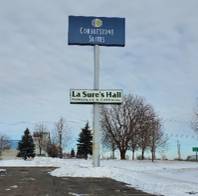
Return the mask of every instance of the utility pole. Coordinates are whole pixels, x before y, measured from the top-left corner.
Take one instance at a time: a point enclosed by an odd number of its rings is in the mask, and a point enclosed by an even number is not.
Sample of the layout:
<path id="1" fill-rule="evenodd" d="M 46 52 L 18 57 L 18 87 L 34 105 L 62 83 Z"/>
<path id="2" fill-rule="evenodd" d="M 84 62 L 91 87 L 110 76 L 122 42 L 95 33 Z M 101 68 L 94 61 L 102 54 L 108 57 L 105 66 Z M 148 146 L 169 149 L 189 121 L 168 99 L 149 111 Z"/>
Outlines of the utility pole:
<path id="1" fill-rule="evenodd" d="M 181 153 L 180 148 L 181 146 L 179 140 L 177 140 L 177 148 L 178 156 L 178 160 L 181 160 Z"/>

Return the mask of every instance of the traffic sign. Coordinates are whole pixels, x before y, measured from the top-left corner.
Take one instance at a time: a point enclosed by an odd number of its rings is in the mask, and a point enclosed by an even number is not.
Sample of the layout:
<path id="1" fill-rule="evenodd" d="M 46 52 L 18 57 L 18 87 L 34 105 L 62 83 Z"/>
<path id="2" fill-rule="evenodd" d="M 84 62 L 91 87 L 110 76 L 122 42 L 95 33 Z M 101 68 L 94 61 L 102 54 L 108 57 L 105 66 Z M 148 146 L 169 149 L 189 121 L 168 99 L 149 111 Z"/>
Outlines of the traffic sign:
<path id="1" fill-rule="evenodd" d="M 198 147 L 193 147 L 192 150 L 194 152 L 198 152 Z"/>

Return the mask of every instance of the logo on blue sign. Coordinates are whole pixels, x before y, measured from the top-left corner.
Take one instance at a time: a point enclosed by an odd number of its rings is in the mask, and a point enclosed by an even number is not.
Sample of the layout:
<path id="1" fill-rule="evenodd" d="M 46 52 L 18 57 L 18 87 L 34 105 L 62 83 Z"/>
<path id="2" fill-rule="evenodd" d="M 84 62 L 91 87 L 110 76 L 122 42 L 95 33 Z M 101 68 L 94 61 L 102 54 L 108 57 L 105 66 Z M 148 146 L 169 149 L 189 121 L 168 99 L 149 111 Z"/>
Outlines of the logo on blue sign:
<path id="1" fill-rule="evenodd" d="M 103 25 L 103 21 L 101 19 L 95 18 L 97 19 L 93 19 L 91 24 L 92 24 L 93 27 L 98 28 L 102 26 Z"/>
<path id="2" fill-rule="evenodd" d="M 79 16 L 69 16 L 69 25 L 68 40 L 68 44 L 71 45 L 91 45 L 112 46 L 124 46 L 125 44 L 125 19 L 123 18 L 115 18 L 99 17 L 95 17 L 89 16 L 91 17 Z"/>

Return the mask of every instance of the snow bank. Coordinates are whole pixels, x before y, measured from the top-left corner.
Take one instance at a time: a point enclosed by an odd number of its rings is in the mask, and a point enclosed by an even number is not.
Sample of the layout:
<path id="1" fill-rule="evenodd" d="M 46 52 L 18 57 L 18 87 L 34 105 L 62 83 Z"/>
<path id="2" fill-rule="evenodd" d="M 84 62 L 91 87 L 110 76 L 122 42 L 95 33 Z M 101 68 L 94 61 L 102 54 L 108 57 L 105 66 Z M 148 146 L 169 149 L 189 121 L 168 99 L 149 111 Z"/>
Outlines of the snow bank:
<path id="1" fill-rule="evenodd" d="M 54 158 L 37 157 L 33 158 L 35 159 L 21 160 L 23 159 L 6 160 L 0 160 L 0 167 L 60 167 L 62 162 L 64 165 L 65 160 L 56 158 L 52 159 Z"/>
<path id="2" fill-rule="evenodd" d="M 45 166 L 52 167 L 58 167 L 49 174 L 59 177 L 67 176 L 76 177 L 106 177 L 110 178 L 127 183 L 129 185 L 149 193 L 157 194 L 161 194 L 169 196 L 183 196 L 193 194 L 198 196 L 198 164 L 190 162 L 168 161 L 157 161 L 153 163 L 150 161 L 127 161 L 111 160 L 101 161 L 101 167 L 93 168 L 90 160 L 67 159 L 47 158 L 36 158 L 30 161 L 16 160 L 4 161 L 0 161 L 0 167 L 3 166 L 5 167 L 10 166 L 20 166 L 27 167 L 31 166 L 35 167 L 36 166 L 41 167 Z"/>

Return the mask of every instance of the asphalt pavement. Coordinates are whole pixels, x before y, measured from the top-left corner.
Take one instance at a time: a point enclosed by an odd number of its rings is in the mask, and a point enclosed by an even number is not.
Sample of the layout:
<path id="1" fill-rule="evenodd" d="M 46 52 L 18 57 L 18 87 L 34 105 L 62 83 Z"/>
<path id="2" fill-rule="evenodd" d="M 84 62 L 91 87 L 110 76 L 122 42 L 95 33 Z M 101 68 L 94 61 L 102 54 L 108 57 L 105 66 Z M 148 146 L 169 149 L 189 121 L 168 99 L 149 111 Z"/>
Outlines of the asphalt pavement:
<path id="1" fill-rule="evenodd" d="M 0 169 L 6 169 L 0 173 L 0 196 L 147 196 L 151 195 L 135 189 L 128 186 L 124 183 L 119 182 L 108 178 L 86 178 L 62 177 L 60 178 L 49 175 L 49 172 L 55 168 L 31 167 L 15 167 L 3 168 L 1 167 Z"/>

